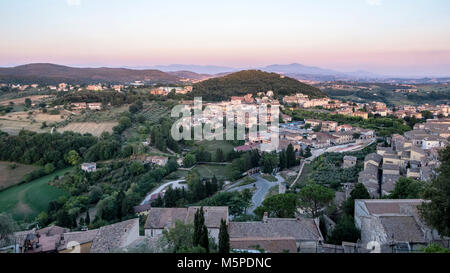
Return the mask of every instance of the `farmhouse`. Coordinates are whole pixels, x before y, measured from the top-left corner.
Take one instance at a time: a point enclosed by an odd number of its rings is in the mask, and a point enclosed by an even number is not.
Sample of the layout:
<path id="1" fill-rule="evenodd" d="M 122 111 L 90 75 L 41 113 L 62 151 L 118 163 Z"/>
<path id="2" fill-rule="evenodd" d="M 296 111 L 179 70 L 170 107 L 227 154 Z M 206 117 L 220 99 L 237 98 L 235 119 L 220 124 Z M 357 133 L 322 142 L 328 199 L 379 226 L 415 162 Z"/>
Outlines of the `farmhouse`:
<path id="1" fill-rule="evenodd" d="M 166 165 L 168 161 L 168 157 L 158 156 L 151 156 L 146 159 L 146 163 L 150 163 L 155 164 L 160 166 L 164 166 Z"/>
<path id="2" fill-rule="evenodd" d="M 81 169 L 86 172 L 96 172 L 97 168 L 96 170 L 96 163 L 84 163 L 81 165 Z"/>
<path id="3" fill-rule="evenodd" d="M 87 106 L 88 109 L 93 110 L 101 110 L 102 106 L 102 103 L 88 103 Z"/>

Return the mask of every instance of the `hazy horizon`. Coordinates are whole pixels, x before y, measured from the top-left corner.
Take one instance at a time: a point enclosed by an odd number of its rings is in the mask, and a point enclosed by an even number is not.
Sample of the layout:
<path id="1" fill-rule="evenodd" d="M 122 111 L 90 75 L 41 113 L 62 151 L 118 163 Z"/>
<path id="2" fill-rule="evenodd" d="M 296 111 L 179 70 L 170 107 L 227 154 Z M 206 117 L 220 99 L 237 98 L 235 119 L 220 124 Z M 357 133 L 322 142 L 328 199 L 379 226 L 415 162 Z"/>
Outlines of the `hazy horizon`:
<path id="1" fill-rule="evenodd" d="M 443 0 L 351 0 L 335 1 L 331 0 L 303 1 L 286 0 L 272 1 L 231 0 L 226 2 L 199 0 L 190 1 L 98 0 L 32 0 L 24 1 L 2 0 L 0 4 L 3 15 L 0 26 L 0 67 L 8 67 L 32 63 L 52 63 L 80 67 L 140 67 L 176 64 L 225 66 L 240 69 L 256 68 L 274 64 L 288 64 L 295 63 L 346 72 L 362 70 L 382 75 L 415 77 L 450 76 L 450 2 Z"/>

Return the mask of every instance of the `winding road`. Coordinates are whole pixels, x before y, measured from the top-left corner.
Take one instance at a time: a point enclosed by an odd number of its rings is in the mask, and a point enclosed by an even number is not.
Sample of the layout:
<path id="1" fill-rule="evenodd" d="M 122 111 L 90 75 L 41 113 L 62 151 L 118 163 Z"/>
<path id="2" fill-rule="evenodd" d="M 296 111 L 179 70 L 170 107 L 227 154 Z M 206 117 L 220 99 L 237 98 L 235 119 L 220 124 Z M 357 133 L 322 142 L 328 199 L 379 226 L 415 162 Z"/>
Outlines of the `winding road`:
<path id="1" fill-rule="evenodd" d="M 184 182 L 187 180 L 182 179 L 180 180 L 178 180 L 167 182 L 163 184 L 156 189 L 154 190 L 146 196 L 146 198 L 142 201 L 140 205 L 144 205 L 148 203 L 149 203 L 152 195 L 161 193 L 163 190 L 170 186 L 172 186 L 173 189 L 185 187 L 187 186 L 183 184 L 180 184 Z"/>
<path id="2" fill-rule="evenodd" d="M 253 194 L 251 207 L 248 209 L 248 213 L 253 214 L 254 210 L 261 205 L 264 200 L 267 193 L 271 187 L 276 186 L 285 181 L 284 180 L 278 173 L 275 177 L 278 179 L 278 182 L 271 182 L 266 180 L 262 178 L 260 174 L 256 174 L 251 176 L 257 180 L 257 181 L 251 184 L 229 188 L 227 191 L 229 192 L 236 191 L 241 191 L 245 189 L 252 189 L 256 186 L 256 192 Z"/>

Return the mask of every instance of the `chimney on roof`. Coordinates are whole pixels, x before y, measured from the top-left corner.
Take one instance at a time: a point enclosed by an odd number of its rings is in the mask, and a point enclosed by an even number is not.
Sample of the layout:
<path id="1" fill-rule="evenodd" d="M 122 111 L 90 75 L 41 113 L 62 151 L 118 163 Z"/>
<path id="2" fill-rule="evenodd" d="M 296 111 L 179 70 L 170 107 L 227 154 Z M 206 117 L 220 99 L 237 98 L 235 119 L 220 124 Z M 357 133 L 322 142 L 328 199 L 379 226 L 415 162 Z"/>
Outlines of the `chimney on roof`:
<path id="1" fill-rule="evenodd" d="M 264 212 L 263 221 L 263 223 L 267 223 L 268 221 L 268 212 Z"/>

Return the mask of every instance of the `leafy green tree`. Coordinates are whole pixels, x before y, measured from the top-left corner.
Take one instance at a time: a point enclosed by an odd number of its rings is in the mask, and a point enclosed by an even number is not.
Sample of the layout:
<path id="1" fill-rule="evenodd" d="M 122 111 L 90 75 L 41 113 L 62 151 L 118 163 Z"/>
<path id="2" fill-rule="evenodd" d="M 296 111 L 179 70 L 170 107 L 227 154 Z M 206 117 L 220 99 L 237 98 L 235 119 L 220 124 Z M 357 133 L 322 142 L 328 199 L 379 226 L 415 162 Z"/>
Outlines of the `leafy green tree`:
<path id="1" fill-rule="evenodd" d="M 130 170 L 133 175 L 139 175 L 145 172 L 145 168 L 142 163 L 138 162 L 133 162 L 130 166 Z"/>
<path id="2" fill-rule="evenodd" d="M 428 119 L 433 119 L 434 117 L 433 113 L 427 110 L 421 112 L 422 114 L 423 119 L 427 120 Z"/>
<path id="3" fill-rule="evenodd" d="M 440 151 L 439 158 L 441 165 L 438 170 L 439 176 L 431 182 L 431 183 L 426 189 L 423 196 L 425 200 L 430 200 L 430 202 L 423 203 L 419 208 L 421 214 L 427 224 L 433 227 L 443 236 L 450 236 L 450 184 L 450 146 L 447 146 L 445 149 Z"/>
<path id="4" fill-rule="evenodd" d="M 230 251 L 230 240 L 228 232 L 228 228 L 225 220 L 223 219 L 221 219 L 221 223 L 219 233 L 219 253 L 229 253 Z"/>
<path id="5" fill-rule="evenodd" d="M 224 162 L 225 158 L 223 151 L 221 148 L 217 148 L 215 155 L 215 158 L 216 162 Z"/>
<path id="6" fill-rule="evenodd" d="M 262 172 L 264 173 L 271 174 L 278 165 L 279 161 L 278 160 L 278 156 L 274 153 L 263 153 L 263 154 L 260 161 L 260 165 L 262 168 Z"/>
<path id="7" fill-rule="evenodd" d="M 201 178 L 198 172 L 194 170 L 190 171 L 186 177 L 186 181 L 188 188 L 191 192 L 195 201 L 201 200 L 205 198 L 206 196 L 206 190 L 203 183 L 202 184 Z"/>
<path id="8" fill-rule="evenodd" d="M 159 208 L 164 207 L 164 202 L 162 197 L 160 196 L 162 195 L 158 195 L 157 199 L 154 201 L 153 201 L 151 205 L 153 206 L 151 207 L 154 207 Z"/>
<path id="9" fill-rule="evenodd" d="M 73 220 L 71 216 L 69 214 L 65 209 L 62 209 L 62 210 L 58 212 L 57 217 L 57 225 L 64 227 L 65 227 L 69 228 L 73 226 Z"/>
<path id="10" fill-rule="evenodd" d="M 416 199 L 421 198 L 421 197 L 424 192 L 426 187 L 426 183 L 422 181 L 418 181 L 410 178 L 400 177 L 400 178 L 395 185 L 394 191 L 389 195 L 390 200 L 391 199 Z"/>
<path id="11" fill-rule="evenodd" d="M 169 248 L 168 251 L 174 253 L 186 253 L 190 249 L 194 248 L 193 240 L 194 228 L 192 224 L 186 224 L 181 221 L 176 221 L 174 226 L 168 230 L 163 230 L 163 236 L 167 243 Z"/>
<path id="12" fill-rule="evenodd" d="M 192 154 L 188 154 L 184 157 L 183 162 L 183 164 L 185 168 L 189 168 L 195 165 L 196 161 L 196 159 L 194 155 Z"/>
<path id="13" fill-rule="evenodd" d="M 259 164 L 261 157 L 258 150 L 252 150 L 251 153 L 251 159 L 252 167 L 254 168 L 259 166 Z"/>
<path id="14" fill-rule="evenodd" d="M 170 158 L 167 163 L 166 167 L 168 171 L 168 173 L 171 173 L 175 171 L 179 168 L 179 166 L 177 162 L 174 158 Z"/>
<path id="15" fill-rule="evenodd" d="M 287 162 L 287 166 L 288 168 L 292 167 L 296 165 L 296 156 L 293 145 L 291 144 L 289 144 L 286 151 Z"/>
<path id="16" fill-rule="evenodd" d="M 438 243 L 434 243 L 429 245 L 423 249 L 424 253 L 450 253 L 450 249 L 446 248 L 445 248 L 439 244 Z"/>
<path id="17" fill-rule="evenodd" d="M 312 156 L 311 149 L 309 146 L 305 149 L 304 156 L 306 158 L 308 158 Z"/>
<path id="18" fill-rule="evenodd" d="M 46 211 L 42 211 L 41 214 L 40 212 L 36 219 L 40 227 L 44 227 L 48 224 L 49 220 L 49 217 L 47 212 Z"/>
<path id="19" fill-rule="evenodd" d="M 90 204 L 94 204 L 98 202 L 102 198 L 103 194 L 102 188 L 99 186 L 94 186 L 90 192 L 89 195 L 89 202 Z"/>
<path id="20" fill-rule="evenodd" d="M 299 193 L 300 205 L 303 209 L 310 213 L 311 213 L 312 217 L 318 217 L 320 210 L 325 207 L 334 199 L 335 195 L 334 191 L 328 188 L 319 185 L 314 183 L 311 183 L 301 189 Z"/>
<path id="21" fill-rule="evenodd" d="M 274 195 L 264 200 L 261 206 L 256 209 L 254 213 L 260 217 L 262 217 L 266 211 L 270 217 L 281 218 L 291 218 L 295 217 L 295 213 L 297 208 L 298 202 L 298 196 L 293 193 Z"/>
<path id="22" fill-rule="evenodd" d="M 25 107 L 30 108 L 32 106 L 32 102 L 30 98 L 26 98 L 24 102 L 25 106 Z"/>
<path id="23" fill-rule="evenodd" d="M 284 150 L 282 150 L 279 155 L 279 164 L 280 170 L 283 170 L 287 168 L 288 164 L 287 160 L 286 151 Z"/>
<path id="24" fill-rule="evenodd" d="M 246 210 L 251 204 L 252 193 L 248 190 L 245 190 L 241 192 L 220 192 L 211 197 L 205 199 L 200 201 L 198 205 L 205 206 L 225 206 L 229 207 L 229 213 L 235 216 L 244 214 Z"/>
<path id="25" fill-rule="evenodd" d="M 16 231 L 17 229 L 18 228 L 16 223 L 11 216 L 11 215 L 5 213 L 1 213 L 0 216 L 0 242 L 5 239 L 6 239 Z"/>
<path id="26" fill-rule="evenodd" d="M 66 162 L 74 166 L 78 164 L 81 159 L 77 151 L 73 150 L 72 150 L 70 151 L 69 151 L 65 158 Z"/>
<path id="27" fill-rule="evenodd" d="M 234 159 L 231 164 L 227 166 L 227 173 L 228 179 L 229 179 L 233 181 L 239 179 L 243 173 L 241 169 L 242 166 L 241 161 L 240 159 Z"/>
<path id="28" fill-rule="evenodd" d="M 360 230 L 357 229 L 354 223 L 354 221 L 352 217 L 345 216 L 340 220 L 338 221 L 327 241 L 332 244 L 339 245 L 341 245 L 343 241 L 344 242 L 357 242 L 361 235 Z"/>
<path id="29" fill-rule="evenodd" d="M 127 128 L 131 127 L 132 123 L 131 124 L 131 119 L 129 117 L 125 116 L 124 116 L 119 119 L 119 125 L 126 129 Z"/>
<path id="30" fill-rule="evenodd" d="M 45 172 L 46 174 L 50 174 L 54 172 L 56 168 L 55 167 L 52 163 L 47 163 L 44 167 Z"/>
<path id="31" fill-rule="evenodd" d="M 343 211 L 349 216 L 353 216 L 354 214 L 354 201 L 358 199 L 370 199 L 370 195 L 365 186 L 361 183 L 357 183 L 355 187 L 350 194 L 350 196 L 342 205 Z"/>

